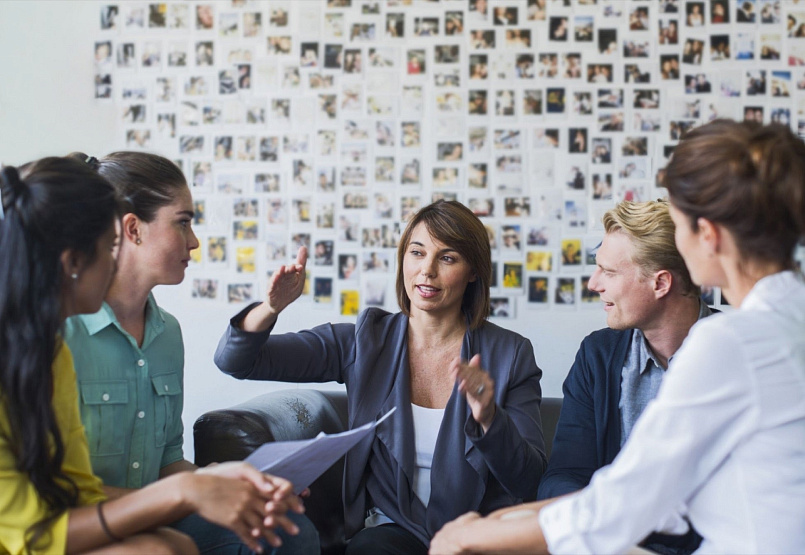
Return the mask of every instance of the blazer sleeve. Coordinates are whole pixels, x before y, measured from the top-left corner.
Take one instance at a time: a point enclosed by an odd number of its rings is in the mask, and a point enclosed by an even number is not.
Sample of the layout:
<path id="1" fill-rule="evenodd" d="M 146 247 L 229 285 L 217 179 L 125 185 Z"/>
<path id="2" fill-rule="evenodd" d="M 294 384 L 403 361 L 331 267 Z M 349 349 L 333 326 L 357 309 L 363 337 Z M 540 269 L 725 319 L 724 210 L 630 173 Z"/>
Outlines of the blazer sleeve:
<path id="1" fill-rule="evenodd" d="M 577 354 L 575 361 L 563 385 L 563 403 L 552 447 L 551 458 L 539 488 L 538 499 L 545 499 L 555 497 L 583 489 L 590 481 L 593 474 L 598 468 L 595 407 L 593 388 L 590 377 L 590 362 L 587 356 L 587 341 L 584 341 Z"/>
<path id="2" fill-rule="evenodd" d="M 264 332 L 246 332 L 237 325 L 256 304 L 248 307 L 231 319 L 228 328 L 220 340 L 214 356 L 215 363 L 221 371 L 239 379 L 303 382 L 320 382 L 335 381 L 344 384 L 346 371 L 354 365 L 355 324 L 325 324 L 302 332 L 271 335 L 271 329 Z"/>
<path id="3" fill-rule="evenodd" d="M 545 448 L 539 408 L 541 400 L 540 380 L 542 372 L 536 363 L 531 342 L 524 338 L 517 346 L 505 392 L 496 391 L 497 408 L 492 424 L 486 433 L 481 436 L 480 427 L 470 415 L 465 426 L 465 432 L 482 455 L 491 473 L 507 492 L 514 497 L 532 501 L 536 496 L 538 484 L 546 466 Z"/>

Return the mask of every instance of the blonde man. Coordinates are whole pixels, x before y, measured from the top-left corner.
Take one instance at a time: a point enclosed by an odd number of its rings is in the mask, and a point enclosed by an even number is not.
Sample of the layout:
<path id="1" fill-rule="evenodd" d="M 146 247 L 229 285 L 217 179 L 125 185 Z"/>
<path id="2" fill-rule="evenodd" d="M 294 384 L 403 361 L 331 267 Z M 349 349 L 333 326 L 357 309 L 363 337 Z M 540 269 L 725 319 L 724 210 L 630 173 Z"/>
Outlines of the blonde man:
<path id="1" fill-rule="evenodd" d="M 596 470 L 611 463 L 627 439 L 635 422 L 649 401 L 655 397 L 669 362 L 696 321 L 710 314 L 710 309 L 701 301 L 699 288 L 694 285 L 674 241 L 675 226 L 670 216 L 667 201 L 622 202 L 603 216 L 605 236 L 596 254 L 597 267 L 587 287 L 600 295 L 607 315 L 607 328 L 594 332 L 583 340 L 573 365 L 563 385 L 564 400 L 548 468 L 540 484 L 538 499 L 544 499 L 559 496 L 585 488 Z M 690 553 L 697 547 L 701 539 L 693 530 L 683 535 L 652 534 L 643 543 L 660 553 Z M 688 525 L 681 519 L 675 523 L 674 532 L 683 532 Z"/>

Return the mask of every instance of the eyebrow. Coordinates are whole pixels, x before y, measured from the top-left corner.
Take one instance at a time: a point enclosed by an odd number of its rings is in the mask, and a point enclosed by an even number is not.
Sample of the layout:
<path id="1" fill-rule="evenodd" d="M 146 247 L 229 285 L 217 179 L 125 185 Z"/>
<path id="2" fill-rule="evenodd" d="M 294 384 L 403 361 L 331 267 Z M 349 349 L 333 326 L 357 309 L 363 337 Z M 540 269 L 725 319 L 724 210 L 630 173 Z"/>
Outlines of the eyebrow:
<path id="1" fill-rule="evenodd" d="M 459 252 L 455 249 L 451 247 L 446 247 L 438 251 L 441 253 L 448 252 L 453 252 L 457 253 Z M 425 246 L 424 244 L 418 241 L 413 240 L 409 242 L 409 247 L 413 245 L 415 245 L 420 246 L 424 248 Z"/>
<path id="2" fill-rule="evenodd" d="M 195 215 L 196 214 L 192 211 L 186 210 L 180 210 L 182 211 L 178 211 L 174 214 L 179 215 L 184 215 L 193 218 Z"/>

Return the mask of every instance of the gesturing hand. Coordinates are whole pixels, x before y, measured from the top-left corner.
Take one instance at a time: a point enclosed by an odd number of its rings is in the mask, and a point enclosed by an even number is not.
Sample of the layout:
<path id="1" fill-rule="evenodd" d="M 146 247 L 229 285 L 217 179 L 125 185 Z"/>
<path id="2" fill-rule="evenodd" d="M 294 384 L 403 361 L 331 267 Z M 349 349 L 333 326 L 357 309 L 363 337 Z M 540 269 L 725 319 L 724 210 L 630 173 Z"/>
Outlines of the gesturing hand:
<path id="1" fill-rule="evenodd" d="M 301 295 L 304 287 L 306 273 L 305 271 L 308 254 L 306 247 L 302 246 L 299 249 L 295 263 L 282 266 L 274 272 L 268 284 L 267 297 L 266 302 L 273 313 L 278 314 Z"/>
<path id="2" fill-rule="evenodd" d="M 494 389 L 494 382 L 487 372 L 480 367 L 480 355 L 476 354 L 467 364 L 458 357 L 451 363 L 449 370 L 451 377 L 457 381 L 459 392 L 465 394 L 468 403 L 472 412 L 473 419 L 480 424 L 485 432 L 489 429 L 495 414 Z"/>

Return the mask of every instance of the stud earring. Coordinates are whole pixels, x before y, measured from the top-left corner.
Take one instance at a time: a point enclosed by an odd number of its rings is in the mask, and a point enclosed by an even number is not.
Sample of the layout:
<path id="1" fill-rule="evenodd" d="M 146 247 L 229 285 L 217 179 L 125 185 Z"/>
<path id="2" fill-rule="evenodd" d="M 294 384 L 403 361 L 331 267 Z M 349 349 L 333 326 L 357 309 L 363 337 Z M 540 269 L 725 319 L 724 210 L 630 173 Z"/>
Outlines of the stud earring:
<path id="1" fill-rule="evenodd" d="M 136 245 L 140 245 L 142 242 L 140 238 L 138 238 L 140 237 L 136 238 L 135 243 Z"/>
<path id="2" fill-rule="evenodd" d="M 78 273 L 75 273 L 75 272 L 71 274 L 71 278 L 74 280 L 77 280 L 78 278 Z"/>

